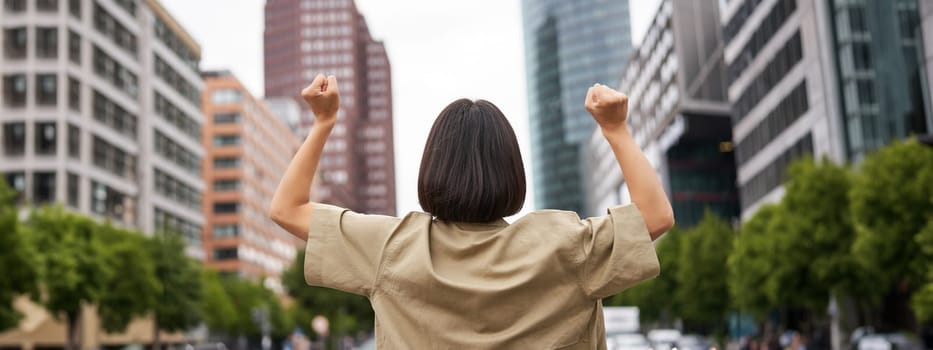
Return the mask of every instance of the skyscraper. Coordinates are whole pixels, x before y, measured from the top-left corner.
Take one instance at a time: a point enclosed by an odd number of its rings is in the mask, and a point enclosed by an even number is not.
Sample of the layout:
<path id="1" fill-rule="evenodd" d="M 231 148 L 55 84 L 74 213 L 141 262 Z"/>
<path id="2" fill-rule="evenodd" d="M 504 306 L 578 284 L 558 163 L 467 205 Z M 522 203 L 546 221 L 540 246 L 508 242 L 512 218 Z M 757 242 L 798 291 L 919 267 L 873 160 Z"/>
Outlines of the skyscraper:
<path id="1" fill-rule="evenodd" d="M 281 274 L 293 261 L 302 242 L 273 223 L 267 214 L 273 193 L 292 156 L 301 144 L 299 138 L 292 134 L 288 126 L 271 112 L 261 101 L 253 97 L 237 78 L 227 71 L 203 72 L 206 86 L 202 95 L 202 104 L 205 117 L 203 140 L 206 154 L 203 171 L 206 182 L 203 210 L 206 220 L 203 240 L 208 266 L 222 272 L 256 280 L 263 279 L 266 287 L 284 294 L 281 283 Z"/>
<path id="2" fill-rule="evenodd" d="M 322 201 L 362 212 L 394 215 L 396 211 L 392 116 L 392 100 L 390 67 L 384 44 L 371 38 L 367 24 L 352 0 L 268 0 L 265 6 L 265 94 L 266 98 L 285 97 L 297 99 L 302 109 L 299 127 L 306 130 L 313 122 L 314 117 L 307 105 L 299 97 L 300 91 L 312 81 L 316 74 L 334 75 L 338 78 L 341 95 L 341 107 L 336 125 L 325 148 L 319 168 L 320 172 Z"/>
<path id="3" fill-rule="evenodd" d="M 730 108 L 726 98 L 720 19 L 716 0 L 662 0 L 641 45 L 632 55 L 621 77 L 619 89 L 629 95 L 629 112 L 628 123 L 632 134 L 658 172 L 671 201 L 678 226 L 689 227 L 699 222 L 707 208 L 729 220 L 739 215 L 734 162 L 732 151 Z M 584 158 L 587 164 L 587 215 L 600 215 L 610 206 L 627 201 L 629 195 L 612 150 L 600 131 L 592 132 Z"/>
<path id="4" fill-rule="evenodd" d="M 730 1 L 722 7 L 729 98 L 733 105 L 734 138 L 743 217 L 749 217 L 760 204 L 776 201 L 784 194 L 782 184 L 787 164 L 803 156 L 827 157 L 837 162 L 858 161 L 868 153 L 895 139 L 928 132 L 933 127 L 923 73 L 923 51 L 917 0 L 817 1 L 779 0 L 775 1 Z"/>
<path id="5" fill-rule="evenodd" d="M 537 209 L 554 208 L 584 212 L 584 196 L 581 149 L 596 125 L 583 107 L 586 90 L 594 83 L 612 84 L 618 80 L 631 52 L 628 0 L 610 1 L 585 0 L 575 1 L 543 0 L 522 0 L 525 53 L 533 170 L 535 175 L 534 189 Z"/>
<path id="6" fill-rule="evenodd" d="M 186 239 L 192 256 L 203 257 L 200 232 L 204 219 L 199 209 L 204 186 L 200 170 L 200 162 L 204 152 L 200 142 L 200 93 L 203 83 L 199 75 L 200 47 L 156 0 L 138 1 L 97 0 L 43 1 L 7 0 L 0 9 L 4 45 L 0 59 L 3 92 L 0 119 L 2 126 L 2 152 L 0 156 L 0 174 L 30 203 L 58 202 L 75 211 L 140 229 L 147 233 L 162 230 L 178 231 Z"/>

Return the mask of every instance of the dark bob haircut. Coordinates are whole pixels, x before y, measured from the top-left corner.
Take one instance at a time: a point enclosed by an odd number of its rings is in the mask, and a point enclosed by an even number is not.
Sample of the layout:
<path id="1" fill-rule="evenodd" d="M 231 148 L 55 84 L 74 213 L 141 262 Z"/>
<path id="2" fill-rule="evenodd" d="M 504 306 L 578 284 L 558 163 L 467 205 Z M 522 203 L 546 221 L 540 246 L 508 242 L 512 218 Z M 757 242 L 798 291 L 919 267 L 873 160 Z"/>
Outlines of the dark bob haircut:
<path id="1" fill-rule="evenodd" d="M 493 104 L 484 100 L 459 99 L 448 105 L 439 115 L 432 127 L 426 143 L 419 172 L 418 187 L 419 202 L 423 210 L 444 221 L 468 222 L 489 222 L 517 213 L 523 206 L 526 190 L 526 180 L 519 147 L 514 131 L 502 112 Z"/>

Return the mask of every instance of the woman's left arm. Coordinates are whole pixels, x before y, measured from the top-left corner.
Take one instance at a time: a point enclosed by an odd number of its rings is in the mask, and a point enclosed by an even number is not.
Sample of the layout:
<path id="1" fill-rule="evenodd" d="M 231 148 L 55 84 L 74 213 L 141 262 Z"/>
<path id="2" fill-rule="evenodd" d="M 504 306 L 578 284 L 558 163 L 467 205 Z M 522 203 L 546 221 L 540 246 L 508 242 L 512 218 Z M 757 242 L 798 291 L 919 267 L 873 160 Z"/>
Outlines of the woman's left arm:
<path id="1" fill-rule="evenodd" d="M 310 201 L 311 187 L 326 141 L 336 121 L 337 112 L 339 107 L 339 92 L 336 78 L 332 76 L 326 77 L 318 75 L 311 84 L 301 92 L 302 97 L 310 106 L 315 116 L 315 120 L 307 137 L 290 163 L 272 199 L 269 211 L 271 219 L 277 224 L 295 236 L 303 240 L 307 240 L 309 227 L 312 219 L 313 205 Z"/>

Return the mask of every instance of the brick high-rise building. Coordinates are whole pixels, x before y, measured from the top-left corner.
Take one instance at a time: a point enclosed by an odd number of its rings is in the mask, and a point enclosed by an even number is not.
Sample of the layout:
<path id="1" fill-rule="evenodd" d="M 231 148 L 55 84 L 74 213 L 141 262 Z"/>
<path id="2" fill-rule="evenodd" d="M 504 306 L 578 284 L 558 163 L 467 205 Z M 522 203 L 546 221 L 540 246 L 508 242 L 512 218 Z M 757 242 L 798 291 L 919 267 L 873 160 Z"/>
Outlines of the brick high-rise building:
<path id="1" fill-rule="evenodd" d="M 274 191 L 292 156 L 301 144 L 299 138 L 259 100 L 253 97 L 237 78 L 227 71 L 203 72 L 206 87 L 202 96 L 202 108 L 205 116 L 203 142 L 206 153 L 203 172 L 205 180 L 204 205 L 205 228 L 203 238 L 208 265 L 214 269 L 252 279 L 265 279 L 266 286 L 281 293 L 280 275 L 291 264 L 302 245 L 300 241 L 271 222 L 267 213 Z"/>
<path id="2" fill-rule="evenodd" d="M 313 114 L 299 97 L 300 90 L 308 85 L 317 73 L 337 76 L 341 93 L 341 108 L 336 126 L 326 147 L 319 167 L 321 178 L 321 201 L 338 205 L 362 212 L 394 215 L 396 211 L 393 142 L 391 76 L 388 58 L 383 44 L 371 37 L 367 24 L 352 0 L 268 0 L 265 6 L 264 54 L 265 58 L 265 94 L 266 98 L 287 97 L 296 98 L 303 109 L 298 129 L 305 130 L 313 123 Z"/>

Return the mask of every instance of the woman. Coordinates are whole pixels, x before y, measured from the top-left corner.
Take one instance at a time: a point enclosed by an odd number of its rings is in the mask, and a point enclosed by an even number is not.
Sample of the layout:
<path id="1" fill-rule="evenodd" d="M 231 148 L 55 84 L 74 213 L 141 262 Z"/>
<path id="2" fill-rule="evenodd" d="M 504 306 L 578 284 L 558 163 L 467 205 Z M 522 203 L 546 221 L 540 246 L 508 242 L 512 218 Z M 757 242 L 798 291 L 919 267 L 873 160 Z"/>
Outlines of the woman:
<path id="1" fill-rule="evenodd" d="M 601 300 L 660 273 L 652 241 L 673 226 L 672 208 L 654 171 L 626 128 L 627 97 L 598 83 L 589 89 L 585 103 L 613 150 L 623 173 L 634 204 L 610 208 L 605 216 L 580 220 L 574 212 L 547 210 L 533 212 L 508 225 L 502 218 L 517 213 L 524 203 L 525 184 L 523 167 L 515 134 L 503 114 L 488 101 L 457 100 L 445 108 L 435 121 L 425 147 L 418 181 L 419 201 L 425 212 L 414 212 L 398 217 L 359 214 L 335 206 L 309 202 L 309 189 L 328 135 L 334 125 L 340 101 L 336 78 L 319 75 L 302 93 L 316 118 L 309 134 L 289 166 L 273 198 L 270 213 L 275 222 L 299 238 L 307 240 L 304 268 L 307 283 L 367 296 L 375 310 L 377 346 L 381 349 L 602 349 L 606 348 Z"/>

